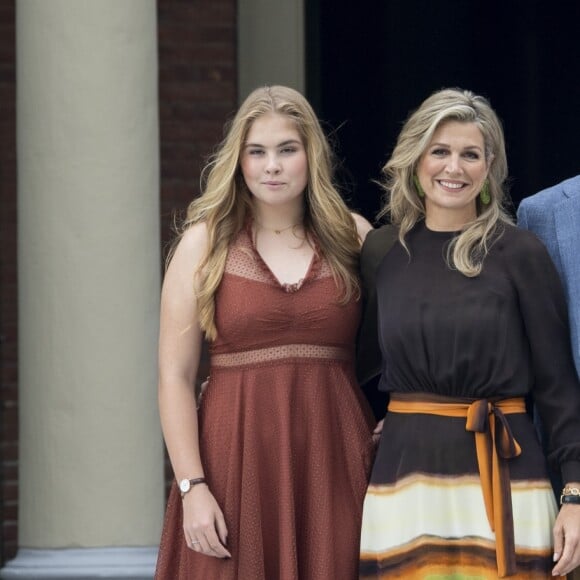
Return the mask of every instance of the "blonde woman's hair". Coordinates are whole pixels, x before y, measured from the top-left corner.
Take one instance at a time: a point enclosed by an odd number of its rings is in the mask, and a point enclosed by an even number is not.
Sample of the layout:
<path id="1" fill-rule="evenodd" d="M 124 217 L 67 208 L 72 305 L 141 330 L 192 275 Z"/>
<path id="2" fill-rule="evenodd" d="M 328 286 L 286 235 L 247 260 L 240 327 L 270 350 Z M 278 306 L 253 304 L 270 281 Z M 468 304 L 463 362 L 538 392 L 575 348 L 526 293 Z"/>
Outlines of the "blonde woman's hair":
<path id="1" fill-rule="evenodd" d="M 434 93 L 424 101 L 416 111 L 412 113 L 402 128 L 391 157 L 382 169 L 385 179 L 383 186 L 386 192 L 386 203 L 379 215 L 389 215 L 392 222 L 399 227 L 399 240 L 406 249 L 405 236 L 425 214 L 424 202 L 420 198 L 413 180 L 416 169 L 435 132 L 441 124 L 450 121 L 473 123 L 479 128 L 484 139 L 485 157 L 488 168 L 487 178 L 491 200 L 489 204 L 483 204 L 479 196 L 476 202 L 477 216 L 475 220 L 465 225 L 461 233 L 454 237 L 448 249 L 447 262 L 466 276 L 473 277 L 480 273 L 491 243 L 501 231 L 501 224 L 513 222 L 504 208 L 505 200 L 504 184 L 508 173 L 504 136 L 501 122 L 486 99 L 470 91 L 458 89 L 444 89 Z"/>
<path id="2" fill-rule="evenodd" d="M 268 113 L 282 115 L 293 121 L 301 137 L 306 152 L 308 169 L 308 184 L 305 192 L 304 225 L 307 236 L 316 239 L 320 252 L 328 262 L 335 281 L 342 291 L 341 304 L 360 294 L 357 272 L 360 245 L 354 220 L 333 183 L 332 153 L 320 124 L 311 106 L 299 92 L 282 86 L 256 88 L 245 100 L 229 125 L 226 136 L 202 173 L 202 195 L 190 203 L 186 217 L 180 229 L 180 236 L 193 224 L 205 221 L 208 232 L 208 251 L 195 274 L 198 278 L 198 303 L 199 323 L 208 340 L 215 340 L 217 336 L 215 321 L 215 295 L 223 276 L 229 246 L 245 224 L 252 211 L 252 197 L 244 181 L 240 168 L 240 157 L 250 128 L 255 120 Z"/>

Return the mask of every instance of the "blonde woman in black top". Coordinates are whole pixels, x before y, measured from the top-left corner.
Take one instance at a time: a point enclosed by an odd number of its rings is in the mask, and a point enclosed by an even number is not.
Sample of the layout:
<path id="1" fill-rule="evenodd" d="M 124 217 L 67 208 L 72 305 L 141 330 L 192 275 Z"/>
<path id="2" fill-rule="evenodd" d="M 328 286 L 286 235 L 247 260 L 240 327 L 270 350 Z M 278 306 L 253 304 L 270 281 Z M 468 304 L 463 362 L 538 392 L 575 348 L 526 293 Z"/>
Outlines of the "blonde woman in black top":
<path id="1" fill-rule="evenodd" d="M 393 224 L 368 235 L 362 254 L 363 272 L 374 258 L 369 284 L 377 299 L 378 336 L 382 357 L 381 388 L 389 393 L 390 400 L 363 513 L 360 578 L 519 578 L 529 580 L 565 574 L 580 564 L 580 390 L 571 354 L 566 307 L 559 277 L 544 246 L 533 234 L 515 228 L 502 208 L 507 167 L 503 133 L 499 119 L 485 99 L 468 91 L 448 89 L 434 93 L 407 119 L 385 171 L 388 200 L 385 210 Z M 546 462 L 523 400 L 531 394 L 551 438 L 548 460 L 561 472 L 565 486 L 559 513 L 547 476 Z M 396 239 L 388 252 L 377 260 L 377 251 L 394 230 Z"/>

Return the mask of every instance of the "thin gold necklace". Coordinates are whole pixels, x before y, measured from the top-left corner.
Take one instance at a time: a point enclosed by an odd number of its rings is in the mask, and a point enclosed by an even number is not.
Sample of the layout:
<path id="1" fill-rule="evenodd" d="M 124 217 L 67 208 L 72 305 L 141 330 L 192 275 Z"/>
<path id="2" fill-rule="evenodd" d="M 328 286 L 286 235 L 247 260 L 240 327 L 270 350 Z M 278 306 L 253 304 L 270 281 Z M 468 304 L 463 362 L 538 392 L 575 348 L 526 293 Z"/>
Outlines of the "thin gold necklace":
<path id="1" fill-rule="evenodd" d="M 285 231 L 302 225 L 302 222 L 296 223 L 297 224 L 292 224 L 286 227 L 279 229 L 267 227 L 262 224 L 256 220 L 256 222 L 260 227 L 260 228 L 274 232 L 277 235 L 279 235 Z"/>

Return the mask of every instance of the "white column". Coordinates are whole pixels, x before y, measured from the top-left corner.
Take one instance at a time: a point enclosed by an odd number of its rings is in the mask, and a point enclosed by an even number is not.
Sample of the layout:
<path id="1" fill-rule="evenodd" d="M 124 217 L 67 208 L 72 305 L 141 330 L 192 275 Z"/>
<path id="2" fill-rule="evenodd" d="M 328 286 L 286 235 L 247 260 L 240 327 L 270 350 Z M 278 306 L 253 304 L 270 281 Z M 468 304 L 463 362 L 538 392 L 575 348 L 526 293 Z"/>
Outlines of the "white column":
<path id="1" fill-rule="evenodd" d="M 20 414 L 19 553 L 0 573 L 1 578 L 152 578 L 164 507 L 163 450 L 156 404 L 156 350 L 160 277 L 156 0 L 17 0 L 18 271 L 19 275 L 19 398 Z"/>
<path id="2" fill-rule="evenodd" d="M 281 84 L 295 89 L 304 94 L 305 88 L 305 29 L 304 0 L 238 0 L 238 93 L 240 102 L 244 100 L 250 92 L 259 86 Z"/>

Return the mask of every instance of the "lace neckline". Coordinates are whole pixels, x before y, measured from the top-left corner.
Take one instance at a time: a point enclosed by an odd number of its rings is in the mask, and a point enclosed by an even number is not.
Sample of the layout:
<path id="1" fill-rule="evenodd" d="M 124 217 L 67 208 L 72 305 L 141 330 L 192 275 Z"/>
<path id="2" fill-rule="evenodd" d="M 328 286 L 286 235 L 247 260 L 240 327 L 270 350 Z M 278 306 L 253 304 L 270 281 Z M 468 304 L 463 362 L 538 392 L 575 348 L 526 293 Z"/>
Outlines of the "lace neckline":
<path id="1" fill-rule="evenodd" d="M 316 277 L 320 269 L 321 263 L 319 249 L 317 242 L 313 239 L 314 248 L 314 252 L 304 276 L 297 281 L 292 283 L 281 282 L 265 261 L 256 247 L 252 229 L 253 220 L 248 218 L 245 228 L 245 232 L 248 244 L 252 251 L 256 259 L 258 265 L 277 286 L 287 293 L 294 293 L 301 289 L 305 283 Z"/>

